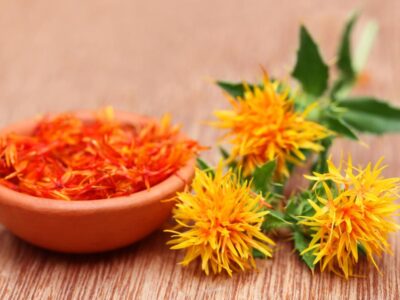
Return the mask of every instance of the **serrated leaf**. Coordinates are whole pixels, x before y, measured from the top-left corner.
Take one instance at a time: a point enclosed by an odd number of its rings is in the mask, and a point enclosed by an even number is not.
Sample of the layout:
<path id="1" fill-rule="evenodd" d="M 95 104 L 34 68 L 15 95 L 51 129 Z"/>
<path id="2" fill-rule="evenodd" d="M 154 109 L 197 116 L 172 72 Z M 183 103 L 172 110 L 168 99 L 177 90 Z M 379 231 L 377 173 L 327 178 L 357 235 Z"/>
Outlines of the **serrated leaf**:
<path id="1" fill-rule="evenodd" d="M 324 173 L 328 172 L 328 166 L 327 162 L 329 154 L 329 150 L 332 145 L 333 137 L 329 137 L 324 139 L 321 141 L 321 144 L 324 148 L 325 149 L 318 154 L 318 158 L 312 167 L 312 172 Z M 312 181 L 309 185 L 313 185 Z"/>
<path id="2" fill-rule="evenodd" d="M 214 169 L 209 166 L 205 161 L 200 158 L 197 158 L 197 164 L 198 168 L 206 172 L 206 173 L 211 174 L 212 177 L 215 177 L 215 174 Z"/>
<path id="3" fill-rule="evenodd" d="M 400 108 L 393 106 L 387 102 L 369 97 L 362 97 L 360 98 L 344 99 L 338 102 L 338 108 L 345 108 L 345 110 L 342 114 L 342 119 L 356 130 L 376 134 L 381 134 L 391 132 L 400 132 Z"/>
<path id="4" fill-rule="evenodd" d="M 210 169 L 210 168 L 206 162 L 199 158 L 197 158 L 197 165 L 201 170 L 205 170 Z"/>
<path id="5" fill-rule="evenodd" d="M 345 94 L 350 90 L 354 83 L 356 78 L 356 71 L 354 67 L 351 51 L 351 34 L 355 23 L 357 19 L 358 15 L 353 14 L 348 21 L 347 21 L 342 34 L 341 42 L 338 48 L 336 67 L 338 68 L 339 72 L 339 78 L 334 82 L 331 93 L 331 98 L 335 100 L 339 98 Z"/>
<path id="6" fill-rule="evenodd" d="M 357 135 L 349 124 L 347 124 L 344 120 L 339 117 L 331 115 L 327 115 L 325 118 L 325 121 L 328 128 L 337 133 L 353 140 L 358 140 L 358 139 Z"/>
<path id="7" fill-rule="evenodd" d="M 295 217 L 303 215 L 304 206 L 307 202 L 308 196 L 307 198 L 304 194 L 308 192 L 309 191 L 306 191 L 293 197 L 289 200 L 287 205 L 285 209 L 285 214 L 286 212 L 287 217 Z"/>
<path id="8" fill-rule="evenodd" d="M 293 197 L 291 198 L 290 198 L 285 209 L 285 214 L 291 218 L 293 216 L 297 216 L 301 214 L 301 207 L 300 205 L 297 197 Z"/>
<path id="9" fill-rule="evenodd" d="M 217 81 L 216 84 L 231 96 L 235 98 L 239 97 L 243 97 L 246 90 L 245 87 L 246 86 L 242 83 L 234 83 L 223 81 Z"/>
<path id="10" fill-rule="evenodd" d="M 225 148 L 221 147 L 219 147 L 219 150 L 224 160 L 227 160 L 230 156 L 228 152 Z M 238 165 L 237 161 L 235 160 L 229 162 L 228 167 L 232 169 L 232 170 L 236 170 Z"/>
<path id="11" fill-rule="evenodd" d="M 265 217 L 265 219 L 262 225 L 263 230 L 269 231 L 275 229 L 287 227 L 292 225 L 293 224 L 284 219 L 284 214 L 278 211 L 269 211 L 269 212 Z"/>
<path id="12" fill-rule="evenodd" d="M 254 248 L 252 250 L 253 257 L 256 258 L 260 258 L 262 259 L 266 258 L 265 254 L 264 254 L 260 251 Z"/>
<path id="13" fill-rule="evenodd" d="M 269 187 L 271 183 L 272 177 L 274 173 L 276 165 L 276 163 L 274 160 L 268 162 L 261 166 L 257 167 L 253 173 L 253 184 L 256 190 L 261 192 L 264 195 L 266 195 L 268 191 L 268 187 Z"/>
<path id="14" fill-rule="evenodd" d="M 367 254 L 366 250 L 364 246 L 362 244 L 358 243 L 357 246 L 358 251 L 362 254 L 366 256 Z"/>
<path id="15" fill-rule="evenodd" d="M 334 101 L 335 101 L 344 97 L 350 92 L 352 87 L 355 81 L 349 80 L 347 78 L 341 77 L 334 82 L 330 93 L 330 98 Z"/>
<path id="16" fill-rule="evenodd" d="M 247 83 L 235 83 L 224 81 L 217 81 L 216 84 L 227 93 L 234 98 L 240 97 L 243 98 L 246 91 L 246 86 L 252 91 L 254 91 L 254 88 L 257 86 L 261 88 L 264 85 L 260 84 L 256 85 Z"/>
<path id="17" fill-rule="evenodd" d="M 285 219 L 289 220 L 298 219 L 297 217 L 300 216 L 308 216 L 314 213 L 313 209 L 309 203 L 308 200 L 313 198 L 313 195 L 311 191 L 307 190 L 304 191 L 289 199 L 288 203 L 285 209 Z"/>
<path id="18" fill-rule="evenodd" d="M 348 80 L 352 80 L 356 77 L 356 72 L 353 65 L 351 50 L 351 35 L 354 25 L 357 20 L 358 16 L 357 14 L 353 14 L 348 21 L 347 21 L 342 34 L 341 42 L 339 46 L 337 56 L 338 54 L 338 59 L 336 65 L 341 74 L 341 76 L 347 78 Z"/>
<path id="19" fill-rule="evenodd" d="M 292 74 L 293 77 L 300 81 L 305 92 L 306 92 L 317 97 L 321 96 L 327 88 L 329 76 L 328 67 L 324 62 L 320 54 L 318 47 L 305 27 L 301 25 L 300 34 L 300 45 L 297 54 L 297 61 Z"/>
<path id="20" fill-rule="evenodd" d="M 295 248 L 298 252 L 302 259 L 311 270 L 314 270 L 315 265 L 313 263 L 315 259 L 315 255 L 312 254 L 312 252 L 307 252 L 302 255 L 300 253 L 305 250 L 308 246 L 310 242 L 303 234 L 300 230 L 300 229 L 296 228 L 293 233 L 293 236 Z"/>
<path id="21" fill-rule="evenodd" d="M 350 93 L 351 89 L 356 82 L 357 74 L 361 72 L 365 65 L 376 36 L 378 29 L 377 23 L 373 21 L 368 22 L 364 29 L 355 51 L 354 55 L 350 56 L 350 35 L 355 22 L 356 22 L 357 16 L 353 15 L 347 23 L 344 31 L 342 45 L 338 50 L 342 49 L 343 54 L 338 53 L 339 59 L 337 65 L 340 71 L 340 76 L 334 83 L 330 95 L 333 100 L 342 99 Z M 349 54 L 350 62 L 346 58 Z M 347 67 L 351 64 L 351 70 Z M 340 61 L 340 67 L 338 64 Z"/>
<path id="22" fill-rule="evenodd" d="M 363 69 L 365 65 L 370 52 L 374 43 L 375 38 L 379 29 L 376 21 L 369 21 L 365 26 L 356 48 L 354 58 L 354 67 L 357 72 L 359 72 Z"/>
<path id="23" fill-rule="evenodd" d="M 230 156 L 228 152 L 225 148 L 221 147 L 219 147 L 219 150 L 223 158 L 224 159 L 230 158 L 228 157 Z"/>

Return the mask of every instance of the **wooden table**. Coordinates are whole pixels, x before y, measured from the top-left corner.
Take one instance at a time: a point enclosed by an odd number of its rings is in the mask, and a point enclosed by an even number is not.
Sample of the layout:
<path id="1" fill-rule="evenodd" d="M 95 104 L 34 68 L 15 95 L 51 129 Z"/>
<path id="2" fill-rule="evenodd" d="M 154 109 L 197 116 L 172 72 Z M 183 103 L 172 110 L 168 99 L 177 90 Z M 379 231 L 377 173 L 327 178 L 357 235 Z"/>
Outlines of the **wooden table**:
<path id="1" fill-rule="evenodd" d="M 158 1 L 48 1 L 1 0 L 0 5 L 0 125 L 45 112 L 57 112 L 82 108 L 95 108 L 109 104 L 119 109 L 157 116 L 169 111 L 191 136 L 208 145 L 213 145 L 218 133 L 202 125 L 201 121 L 211 118 L 212 110 L 227 105 L 220 91 L 209 82 L 212 78 L 255 80 L 261 76 L 260 63 L 277 76 L 286 76 L 293 65 L 299 23 L 304 22 L 322 46 L 322 53 L 332 61 L 342 25 L 351 9 L 362 8 L 363 14 L 356 32 L 371 18 L 379 22 L 381 30 L 367 67 L 372 82 L 357 93 L 372 93 L 399 103 L 400 45 L 400 1 L 288 1 L 187 1 L 180 0 Z M 331 299 L 399 299 L 400 234 L 391 237 L 395 256 L 386 255 L 379 263 L 384 276 L 362 264 L 359 270 L 369 276 L 346 281 L 329 274 L 311 274 L 292 251 L 289 241 L 279 241 L 273 260 L 258 261 L 259 271 L 224 277 L 207 277 L 199 271 L 199 264 L 183 269 L 177 264 L 183 253 L 170 251 L 165 244 L 168 235 L 159 232 L 130 247 L 106 254 L 75 256 L 48 252 L 26 244 L 0 227 L 0 299 L 224 299 L 310 299 L 314 298 Z M 392 135 L 381 138 L 363 137 L 370 147 L 341 141 L 335 145 L 334 156 L 350 151 L 358 164 L 384 156 L 389 165 L 386 174 L 399 176 L 400 161 L 399 154 L 400 138 Z M 213 162 L 216 158 L 215 151 L 204 156 Z"/>

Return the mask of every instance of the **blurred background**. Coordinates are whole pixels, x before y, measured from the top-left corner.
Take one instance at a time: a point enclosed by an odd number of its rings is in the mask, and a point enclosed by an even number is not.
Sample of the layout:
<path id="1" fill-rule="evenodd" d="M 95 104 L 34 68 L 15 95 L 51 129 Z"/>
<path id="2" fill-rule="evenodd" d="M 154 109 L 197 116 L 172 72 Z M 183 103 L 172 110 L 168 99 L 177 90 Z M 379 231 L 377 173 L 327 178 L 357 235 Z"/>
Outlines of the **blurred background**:
<path id="1" fill-rule="evenodd" d="M 299 24 L 304 23 L 321 47 L 321 52 L 328 62 L 333 63 L 338 41 L 345 21 L 353 10 L 362 12 L 353 35 L 355 43 L 363 27 L 369 20 L 377 20 L 380 29 L 365 69 L 369 81 L 357 89 L 356 94 L 373 95 L 400 105 L 400 0 L 332 0 L 246 0 L 182 0 L 154 1 L 112 0 L 62 1 L 40 0 L 0 0 L 0 127 L 12 122 L 45 113 L 82 109 L 96 109 L 110 104 L 118 109 L 159 117 L 166 112 L 172 113 L 174 120 L 183 124 L 186 132 L 204 144 L 214 146 L 219 132 L 204 125 L 204 121 L 212 119 L 212 111 L 227 106 L 227 102 L 218 88 L 212 83 L 212 79 L 257 81 L 261 76 L 261 65 L 276 77 L 288 78 L 295 61 Z M 343 299 L 370 298 L 399 299 L 400 238 L 398 234 L 392 238 L 395 256 L 384 256 L 381 264 L 384 276 L 372 271 L 367 278 L 353 278 L 351 284 L 329 274 L 312 276 L 293 253 L 289 243 L 280 242 L 274 260 L 260 261 L 260 273 L 238 276 L 233 279 L 198 276 L 195 269 L 176 268 L 179 254 L 168 250 L 165 243 L 167 237 L 161 232 L 127 249 L 100 256 L 78 258 L 59 255 L 40 250 L 22 242 L 0 227 L 0 299 L 12 294 L 19 298 L 49 298 L 53 295 L 64 295 L 68 298 L 103 298 L 107 295 L 123 298 L 166 298 L 174 292 L 182 299 L 203 297 L 222 299 L 222 295 L 245 295 L 240 299 L 277 298 L 287 299 L 293 290 L 302 292 L 306 300 L 318 294 L 325 299 Z M 367 163 L 385 155 L 388 168 L 385 175 L 399 176 L 400 134 L 381 137 L 362 136 L 362 141 L 371 146 L 365 147 L 360 143 L 338 140 L 333 150 L 335 159 L 350 152 L 356 163 Z M 203 155 L 206 160 L 215 161 L 217 156 L 211 151 Z"/>
<path id="2" fill-rule="evenodd" d="M 322 53 L 328 61 L 333 62 L 342 26 L 352 10 L 359 10 L 362 14 L 355 30 L 354 39 L 369 19 L 378 21 L 380 29 L 366 68 L 370 81 L 357 92 L 371 94 L 394 102 L 399 99 L 398 76 L 400 69 L 400 44 L 395 42 L 400 38 L 400 27 L 398 20 L 400 1 L 317 1 L 260 1 L 217 1 L 183 0 L 155 1 L 52 1 L 48 0 L 30 1 L 20 0 L 8 1 L 0 0 L 0 125 L 44 113 L 81 109 L 90 109 L 110 105 L 119 110 L 126 110 L 159 117 L 166 112 L 171 112 L 175 121 L 184 124 L 185 131 L 205 144 L 211 145 L 218 134 L 215 130 L 202 125 L 202 121 L 212 118 L 212 111 L 227 104 L 220 90 L 212 84 L 213 79 L 256 81 L 261 75 L 260 64 L 276 77 L 287 77 L 294 64 L 299 24 L 304 23 L 321 46 Z M 352 152 L 358 153 L 357 160 L 376 159 L 383 154 L 391 164 L 397 162 L 393 141 L 400 141 L 392 135 L 382 139 L 365 137 L 364 141 L 373 145 L 368 149 L 354 143 L 338 143 L 336 148 L 350 147 Z M 374 152 L 374 143 L 380 141 L 386 145 Z"/>

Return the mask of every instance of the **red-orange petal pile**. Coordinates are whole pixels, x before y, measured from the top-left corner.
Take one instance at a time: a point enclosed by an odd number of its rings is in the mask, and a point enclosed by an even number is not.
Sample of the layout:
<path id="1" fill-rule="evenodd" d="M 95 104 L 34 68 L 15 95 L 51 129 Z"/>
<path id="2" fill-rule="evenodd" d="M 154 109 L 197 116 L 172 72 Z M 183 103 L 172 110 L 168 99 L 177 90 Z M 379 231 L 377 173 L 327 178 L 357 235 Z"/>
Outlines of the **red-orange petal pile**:
<path id="1" fill-rule="evenodd" d="M 162 181 L 174 173 L 196 154 L 200 147 L 195 141 L 182 138 L 178 127 L 170 125 L 168 117 L 164 117 L 160 125 L 155 122 L 139 125 L 133 125 L 117 122 L 113 118 L 99 117 L 91 122 L 85 122 L 71 114 L 63 114 L 51 119 L 45 118 L 39 121 L 32 135 L 20 135 L 12 133 L 0 138 L 0 184 L 21 192 L 40 197 L 56 199 L 73 200 L 90 200 L 116 197 L 130 194 L 150 187 Z"/>

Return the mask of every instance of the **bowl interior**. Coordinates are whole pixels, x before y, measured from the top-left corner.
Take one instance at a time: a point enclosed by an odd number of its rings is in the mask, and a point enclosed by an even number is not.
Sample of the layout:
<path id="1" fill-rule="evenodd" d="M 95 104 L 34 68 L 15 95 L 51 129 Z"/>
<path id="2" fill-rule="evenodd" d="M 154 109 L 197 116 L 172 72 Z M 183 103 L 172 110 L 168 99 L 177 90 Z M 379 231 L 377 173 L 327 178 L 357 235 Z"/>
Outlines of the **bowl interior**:
<path id="1" fill-rule="evenodd" d="M 194 173 L 195 160 L 194 158 L 189 161 L 183 167 L 163 181 L 153 186 L 148 190 L 143 190 L 130 195 L 107 199 L 85 200 L 74 200 L 70 201 L 42 198 L 37 197 L 15 191 L 4 186 L 0 185 L 0 200 L 14 206 L 20 206 L 39 211 L 43 210 L 56 212 L 69 213 L 73 214 L 78 210 L 81 212 L 87 211 L 89 214 L 93 209 L 100 210 L 108 210 L 112 209 L 119 210 L 126 209 L 127 207 L 142 206 L 154 201 L 158 201 L 166 195 L 171 195 L 175 191 L 182 190 L 190 181 Z M 23 134 L 30 134 L 37 123 L 38 118 L 24 121 L 10 126 L 0 131 L 0 135 L 12 132 Z M 149 122 L 157 122 L 154 119 L 136 114 L 116 111 L 115 118 L 119 121 L 126 123 L 137 124 L 141 124 Z M 89 121 L 94 119 L 94 113 L 91 111 L 72 112 L 80 119 Z"/>

